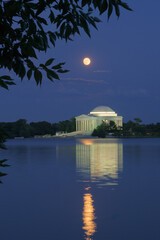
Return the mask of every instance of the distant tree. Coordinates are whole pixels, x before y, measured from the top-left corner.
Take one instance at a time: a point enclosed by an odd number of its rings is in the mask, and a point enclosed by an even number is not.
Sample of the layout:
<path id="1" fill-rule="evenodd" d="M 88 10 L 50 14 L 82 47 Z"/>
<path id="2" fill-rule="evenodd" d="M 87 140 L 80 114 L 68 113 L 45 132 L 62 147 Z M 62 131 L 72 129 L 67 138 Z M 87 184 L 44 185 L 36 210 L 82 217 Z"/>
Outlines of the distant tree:
<path id="1" fill-rule="evenodd" d="M 55 60 L 54 58 L 49 59 L 45 62 L 39 63 L 37 52 L 47 52 L 51 46 L 55 46 L 57 39 L 64 39 L 65 41 L 72 40 L 75 34 L 80 34 L 80 30 L 83 29 L 90 38 L 90 32 L 89 25 L 91 25 L 97 29 L 96 23 L 101 22 L 97 17 L 93 16 L 95 9 L 101 14 L 107 12 L 109 20 L 114 8 L 118 18 L 120 15 L 120 7 L 130 10 L 132 9 L 124 2 L 120 0 L 57 0 L 0 0 L 0 69 L 5 68 L 11 71 L 11 70 L 22 80 L 26 75 L 29 80 L 33 75 L 37 85 L 42 83 L 42 79 L 45 72 L 47 78 L 51 81 L 59 78 L 58 74 L 67 72 L 67 70 L 63 70 L 62 67 L 65 63 L 53 64 Z M 9 85 L 15 84 L 14 80 L 9 75 L 4 75 L 0 77 L 0 86 L 7 89 Z"/>
<path id="2" fill-rule="evenodd" d="M 133 129 L 134 131 L 135 123 L 134 122 L 130 120 L 131 121 L 126 122 L 128 123 L 123 123 L 123 136 L 133 136 L 134 134 Z"/>
<path id="3" fill-rule="evenodd" d="M 142 120 L 138 118 L 134 118 L 134 121 L 138 124 L 142 122 Z"/>
<path id="4" fill-rule="evenodd" d="M 93 132 L 92 135 L 93 136 L 97 136 L 102 138 L 106 138 L 104 137 L 108 134 L 109 128 L 109 126 L 104 122 L 102 122 L 102 124 L 96 127 Z"/>
<path id="5" fill-rule="evenodd" d="M 102 122 L 102 124 L 98 126 L 96 127 L 98 128 L 95 128 L 92 134 L 92 136 L 96 136 L 104 138 L 105 137 L 110 134 L 112 134 L 114 136 L 122 136 L 123 134 L 123 129 L 122 127 L 118 127 L 118 129 L 114 121 L 110 121 L 109 125 L 108 123 L 107 125 L 106 122 Z"/>
<path id="6" fill-rule="evenodd" d="M 55 133 L 59 131 L 58 128 L 58 123 L 53 123 L 52 126 L 52 131 L 53 135 L 57 134 Z"/>
<path id="7" fill-rule="evenodd" d="M 25 119 L 19 119 L 18 121 L 14 122 L 0 123 L 0 127 L 5 131 L 7 138 L 22 137 L 22 136 L 25 137 L 29 137 L 30 135 L 30 128 Z"/>
<path id="8" fill-rule="evenodd" d="M 42 122 L 31 122 L 30 124 L 31 132 L 31 136 L 40 135 L 52 134 L 53 130 L 52 129 L 52 124 L 45 121 L 40 121 Z"/>
<path id="9" fill-rule="evenodd" d="M 56 128 L 58 128 L 55 130 L 59 131 L 64 132 L 72 132 L 76 130 L 76 122 L 75 118 L 71 118 L 70 120 L 60 121 L 60 122 L 56 124 Z"/>
<path id="10" fill-rule="evenodd" d="M 0 131 L 1 129 L 0 136 L 1 137 L 0 141 L 2 144 L 2 136 L 4 140 L 6 136 L 8 138 L 22 137 L 26 138 L 30 137 L 34 137 L 36 135 L 47 135 L 45 134 L 55 135 L 57 131 L 72 132 L 76 130 L 76 125 L 75 118 L 71 118 L 70 120 L 60 121 L 62 122 L 52 124 L 46 121 L 36 122 L 27 123 L 27 120 L 23 119 L 20 119 L 15 122 L 0 122 Z M 5 133 L 5 136 L 2 135 Z"/>
<path id="11" fill-rule="evenodd" d="M 106 125 L 107 124 L 103 123 L 99 126 L 97 126 L 96 130 L 95 128 L 92 134 L 92 136 L 97 136 L 103 138 L 105 138 L 106 134 Z"/>
<path id="12" fill-rule="evenodd" d="M 17 137 L 21 137 L 25 136 L 25 130 L 27 125 L 27 121 L 24 119 L 19 119 L 19 120 L 15 122 L 13 126 L 14 128 L 14 132 L 16 136 Z"/>
<path id="13" fill-rule="evenodd" d="M 114 136 L 122 136 L 123 134 L 123 127 L 117 127 L 117 126 L 114 121 L 110 121 L 108 128 L 108 133 L 110 133 Z"/>
<path id="14" fill-rule="evenodd" d="M 72 117 L 70 120 L 70 132 L 72 132 L 76 131 L 76 121 L 75 117 Z"/>
<path id="15" fill-rule="evenodd" d="M 109 130 L 112 131 L 113 129 L 113 131 L 117 129 L 117 127 L 114 121 L 110 121 L 109 126 Z"/>
<path id="16" fill-rule="evenodd" d="M 135 122 L 131 121 L 127 121 L 129 122 L 123 124 L 123 136 L 146 136 L 147 131 L 146 129 L 146 125 L 143 124 L 139 124 L 143 121 L 141 119 L 137 118 L 134 119 Z"/>

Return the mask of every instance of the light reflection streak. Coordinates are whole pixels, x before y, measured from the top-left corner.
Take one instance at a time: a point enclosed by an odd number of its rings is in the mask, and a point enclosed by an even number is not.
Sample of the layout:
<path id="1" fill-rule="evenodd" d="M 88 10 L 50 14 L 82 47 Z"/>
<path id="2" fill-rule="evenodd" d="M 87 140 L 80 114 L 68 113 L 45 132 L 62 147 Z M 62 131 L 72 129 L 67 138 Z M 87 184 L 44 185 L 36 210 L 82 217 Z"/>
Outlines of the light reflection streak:
<path id="1" fill-rule="evenodd" d="M 94 234 L 96 231 L 96 226 L 97 228 L 95 221 L 96 217 L 95 216 L 95 211 L 93 203 L 94 203 L 93 198 L 91 193 L 85 193 L 83 197 L 84 203 L 82 216 L 83 220 L 83 225 L 82 229 L 84 230 L 85 234 L 85 240 L 92 240 L 92 238 Z M 91 188 L 86 188 L 86 190 L 88 190 Z"/>

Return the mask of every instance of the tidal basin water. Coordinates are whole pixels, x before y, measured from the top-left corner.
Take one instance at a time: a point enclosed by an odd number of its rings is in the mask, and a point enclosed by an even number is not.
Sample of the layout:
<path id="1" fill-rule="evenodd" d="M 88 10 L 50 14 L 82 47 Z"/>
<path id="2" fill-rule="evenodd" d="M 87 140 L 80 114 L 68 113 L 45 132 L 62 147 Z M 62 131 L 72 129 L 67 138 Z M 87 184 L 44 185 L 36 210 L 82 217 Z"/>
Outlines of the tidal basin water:
<path id="1" fill-rule="evenodd" d="M 8 162 L 11 166 L 2 170 L 9 174 L 2 178 L 3 184 L 0 185 L 0 240 L 107 240 L 160 240 L 160 139 L 52 139 L 29 139 L 27 140 L 11 140 L 7 142 L 8 151 L 4 152 L 3 157 L 9 158 Z"/>

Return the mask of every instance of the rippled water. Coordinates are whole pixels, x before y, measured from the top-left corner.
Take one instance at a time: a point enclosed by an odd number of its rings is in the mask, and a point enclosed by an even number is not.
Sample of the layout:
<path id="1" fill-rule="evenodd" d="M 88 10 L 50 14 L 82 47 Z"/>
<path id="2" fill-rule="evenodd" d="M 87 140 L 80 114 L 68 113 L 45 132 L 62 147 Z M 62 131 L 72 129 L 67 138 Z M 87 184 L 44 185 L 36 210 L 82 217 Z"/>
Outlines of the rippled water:
<path id="1" fill-rule="evenodd" d="M 7 142 L 8 150 L 2 154 L 9 159 L 10 167 L 2 169 L 9 174 L 2 178 L 3 182 L 0 186 L 0 240 L 52 240 L 101 240 L 105 239 L 114 240 L 120 239 L 125 240 L 160 240 L 160 234 L 160 139 L 60 139 L 29 139 L 27 140 L 12 140 Z"/>

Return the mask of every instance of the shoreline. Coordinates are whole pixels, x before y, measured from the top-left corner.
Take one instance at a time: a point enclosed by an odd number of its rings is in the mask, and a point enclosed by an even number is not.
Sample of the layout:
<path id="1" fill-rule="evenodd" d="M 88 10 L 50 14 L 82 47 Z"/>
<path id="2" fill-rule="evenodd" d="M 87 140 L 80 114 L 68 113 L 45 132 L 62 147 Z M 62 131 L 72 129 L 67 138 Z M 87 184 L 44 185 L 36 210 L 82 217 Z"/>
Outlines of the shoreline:
<path id="1" fill-rule="evenodd" d="M 40 137 L 32 137 L 26 138 L 22 137 L 8 138 L 5 140 L 19 140 L 34 139 L 77 139 L 81 138 L 94 139 L 116 139 L 114 138 L 123 139 L 134 139 L 139 138 L 137 139 L 142 138 L 144 139 L 149 138 L 160 138 L 160 136 L 107 136 L 103 138 L 94 136 L 88 136 L 85 135 L 81 136 L 59 136 L 43 137 L 44 136 Z"/>

